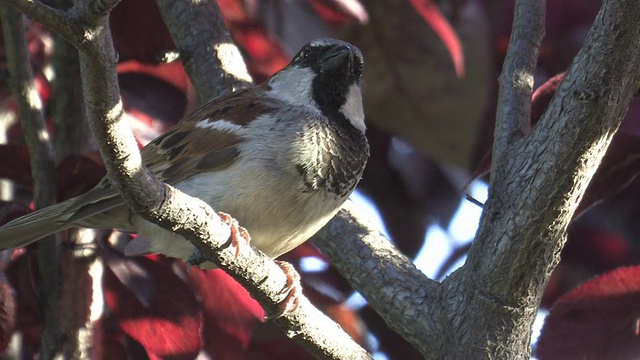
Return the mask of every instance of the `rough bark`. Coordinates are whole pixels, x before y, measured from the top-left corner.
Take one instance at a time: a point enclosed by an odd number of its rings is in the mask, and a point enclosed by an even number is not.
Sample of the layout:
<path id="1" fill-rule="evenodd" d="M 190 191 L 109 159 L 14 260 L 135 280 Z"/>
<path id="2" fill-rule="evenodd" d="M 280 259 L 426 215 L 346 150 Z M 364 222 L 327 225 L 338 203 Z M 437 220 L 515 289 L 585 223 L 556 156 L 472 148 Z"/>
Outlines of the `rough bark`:
<path id="1" fill-rule="evenodd" d="M 528 120 L 528 111 L 514 111 L 498 121 L 498 136 L 510 140 L 497 142 L 494 154 L 506 154 L 494 159 L 489 199 L 485 206 L 479 229 L 464 267 L 445 280 L 442 285 L 442 310 L 450 325 L 444 335 L 447 347 L 433 350 L 437 357 L 495 357 L 513 359 L 529 357 L 531 329 L 542 295 L 552 271 L 558 263 L 566 238 L 566 229 L 588 184 L 596 170 L 640 83 L 640 28 L 637 24 L 640 10 L 634 1 L 608 0 L 603 5 L 579 53 L 574 60 L 556 94 L 539 123 L 527 137 L 512 136 L 514 130 Z M 518 81 L 504 84 L 505 88 L 516 88 L 515 95 L 503 97 L 506 107 L 521 95 Z M 518 67 L 504 67 L 502 79 L 520 79 Z M 517 107 L 528 107 L 528 103 L 521 102 Z M 515 23 L 525 20 L 521 17 Z"/>
<path id="2" fill-rule="evenodd" d="M 376 245 L 377 231 L 348 231 L 347 223 L 356 221 L 349 212 L 343 211 L 317 235 L 315 242 L 344 276 L 367 298 L 390 326 L 413 344 L 427 359 L 529 358 L 531 330 L 539 305 L 540 299 L 566 239 L 566 227 L 640 83 L 640 27 L 636 26 L 640 10 L 633 1 L 619 0 L 605 1 L 590 33 L 543 117 L 534 129 L 529 129 L 529 108 L 537 48 L 542 34 L 544 2 L 539 0 L 517 1 L 513 36 L 501 79 L 500 111 L 496 127 L 496 145 L 490 191 L 478 232 L 465 265 L 439 284 L 427 280 L 416 271 L 410 271 L 406 261 L 390 261 L 401 258 L 385 250 L 384 242 Z"/>
<path id="3" fill-rule="evenodd" d="M 364 295 L 369 303 L 384 320 L 390 328 L 421 349 L 426 337 L 439 332 L 438 328 L 444 326 L 434 317 L 435 312 L 432 306 L 437 306 L 436 290 L 440 284 L 428 278 L 403 254 L 398 251 L 389 240 L 364 219 L 360 219 L 350 200 L 343 207 L 334 219 L 321 230 L 313 239 L 314 243 L 328 257 L 339 272 L 355 288 Z"/>

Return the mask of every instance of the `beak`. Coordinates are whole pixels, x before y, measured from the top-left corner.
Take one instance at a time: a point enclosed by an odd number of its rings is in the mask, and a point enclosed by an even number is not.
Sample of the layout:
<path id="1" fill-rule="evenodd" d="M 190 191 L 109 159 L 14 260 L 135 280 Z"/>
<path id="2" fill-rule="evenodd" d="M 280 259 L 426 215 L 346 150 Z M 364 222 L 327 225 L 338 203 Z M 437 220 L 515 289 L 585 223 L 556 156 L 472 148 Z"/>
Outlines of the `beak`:
<path id="1" fill-rule="evenodd" d="M 320 61 L 321 62 L 320 69 L 321 72 L 326 72 L 337 69 L 342 68 L 348 71 L 349 67 L 344 66 L 345 62 L 351 63 L 350 59 L 352 54 L 351 50 L 345 46 L 336 46 L 323 55 Z"/>

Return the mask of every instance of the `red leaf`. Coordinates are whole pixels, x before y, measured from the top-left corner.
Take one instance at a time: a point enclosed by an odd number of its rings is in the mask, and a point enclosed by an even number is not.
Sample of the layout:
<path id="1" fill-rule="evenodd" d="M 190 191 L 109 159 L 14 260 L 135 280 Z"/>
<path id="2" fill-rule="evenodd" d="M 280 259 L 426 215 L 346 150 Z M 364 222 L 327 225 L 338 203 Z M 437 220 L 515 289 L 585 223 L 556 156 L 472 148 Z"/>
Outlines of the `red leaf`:
<path id="1" fill-rule="evenodd" d="M 240 45 L 248 55 L 246 58 L 247 67 L 257 84 L 266 80 L 270 76 L 287 65 L 289 61 L 288 56 L 277 41 L 271 36 L 267 32 L 262 24 L 254 21 L 248 21 L 231 25 L 234 38 Z"/>
<path id="2" fill-rule="evenodd" d="M 274 36 L 268 32 L 257 13 L 256 2 L 233 0 L 220 0 L 218 3 L 222 13 L 235 41 L 242 49 L 247 56 L 244 57 L 249 71 L 256 83 L 261 83 L 274 73 L 281 69 L 289 63 L 289 57 L 284 51 Z"/>
<path id="3" fill-rule="evenodd" d="M 620 235 L 619 231 L 601 228 L 591 220 L 573 222 L 568 231 L 568 239 L 561 255 L 561 262 L 554 270 L 541 302 L 542 306 L 548 308 L 560 297 L 593 277 L 623 266 L 636 265 L 640 259 L 638 250 L 633 244 L 631 238 Z"/>
<path id="4" fill-rule="evenodd" d="M 320 17 L 326 22 L 334 27 L 338 27 L 346 24 L 352 19 L 356 19 L 361 24 L 367 23 L 369 19 L 368 13 L 359 0 L 310 0 L 309 3 Z"/>
<path id="5" fill-rule="evenodd" d="M 462 46 L 458 37 L 455 31 L 440 10 L 437 4 L 434 3 L 433 0 L 409 0 L 411 4 L 428 25 L 435 31 L 448 50 L 452 59 L 456 73 L 459 78 L 463 77 L 465 72 L 464 65 L 464 56 Z"/>
<path id="6" fill-rule="evenodd" d="M 64 199 L 78 195 L 83 193 L 95 186 L 98 182 L 106 173 L 103 166 L 88 158 L 83 156 L 71 156 L 62 160 L 55 170 L 55 175 L 56 187 L 58 199 Z M 23 187 L 28 189 L 32 189 L 32 182 L 30 164 L 30 160 L 27 148 L 23 145 L 0 145 L 0 178 L 6 178 L 11 180 Z"/>
<path id="7" fill-rule="evenodd" d="M 248 345 L 255 326 L 261 323 L 264 313 L 260 306 L 249 294 L 244 288 L 223 271 L 219 269 L 206 271 L 192 268 L 189 273 L 189 277 L 201 301 L 203 312 L 203 328 L 204 348 L 218 359 L 236 359 L 245 350 Z"/>
<path id="8" fill-rule="evenodd" d="M 640 340 L 636 325 L 640 319 L 640 266 L 616 269 L 583 284 L 579 287 L 560 298 L 552 308 L 546 320 L 538 343 L 537 354 L 540 359 L 637 359 L 640 354 Z"/>
<path id="9" fill-rule="evenodd" d="M 365 337 L 366 333 L 364 323 L 356 311 L 345 305 L 343 301 L 334 299 L 332 296 L 327 295 L 312 286 L 306 286 L 303 291 L 306 297 L 317 307 L 333 320 L 355 341 L 359 344 L 365 346 L 366 342 Z"/>
<path id="10" fill-rule="evenodd" d="M 568 262 L 580 264 L 583 272 L 586 268 L 601 273 L 623 266 L 635 265 L 639 260 L 632 240 L 627 237 L 621 235 L 614 230 L 606 230 L 597 227 L 593 227 L 588 224 L 578 222 L 569 228 L 568 233 L 568 240 L 562 253 L 562 260 Z"/>
<path id="11" fill-rule="evenodd" d="M 533 126 L 538 123 L 539 119 L 543 114 L 554 95 L 557 89 L 564 77 L 565 73 L 563 72 L 549 79 L 543 84 L 532 94 L 531 107 L 531 125 Z"/>
<path id="12" fill-rule="evenodd" d="M 124 284 L 110 271 L 105 272 L 104 279 L 107 303 L 112 312 L 113 316 L 117 318 L 123 331 L 141 344 L 150 353 L 161 357 L 182 358 L 194 358 L 201 349 L 201 320 L 199 310 L 199 305 L 190 287 L 175 274 L 169 262 L 152 261 L 146 258 L 139 258 L 131 261 L 135 261 L 145 268 L 150 276 L 146 281 L 151 281 L 155 283 L 156 292 L 150 299 L 151 303 L 147 306 L 143 306 L 134 295 L 135 289 L 131 288 L 135 282 Z"/>

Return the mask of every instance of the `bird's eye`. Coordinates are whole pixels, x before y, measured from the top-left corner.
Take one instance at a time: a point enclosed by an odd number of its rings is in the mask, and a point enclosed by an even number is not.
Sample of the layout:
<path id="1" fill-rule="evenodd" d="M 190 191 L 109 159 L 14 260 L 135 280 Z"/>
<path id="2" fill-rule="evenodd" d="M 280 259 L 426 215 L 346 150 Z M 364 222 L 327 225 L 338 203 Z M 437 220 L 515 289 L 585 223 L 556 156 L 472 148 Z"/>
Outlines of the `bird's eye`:
<path id="1" fill-rule="evenodd" d="M 305 49 L 300 53 L 298 57 L 300 61 L 304 61 L 309 59 L 311 54 L 310 51 L 311 50 Z"/>

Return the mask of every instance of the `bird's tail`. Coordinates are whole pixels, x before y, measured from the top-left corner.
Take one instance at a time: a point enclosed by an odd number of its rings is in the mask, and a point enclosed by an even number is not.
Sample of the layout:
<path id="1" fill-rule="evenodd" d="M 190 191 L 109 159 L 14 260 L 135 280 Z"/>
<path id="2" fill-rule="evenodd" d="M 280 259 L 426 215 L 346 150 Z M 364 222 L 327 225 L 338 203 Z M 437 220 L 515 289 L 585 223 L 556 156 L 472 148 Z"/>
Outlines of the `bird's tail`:
<path id="1" fill-rule="evenodd" d="M 13 220 L 0 227 L 0 249 L 12 248 L 25 246 L 48 235 L 67 228 L 73 225 L 67 223 L 68 213 L 68 209 L 71 204 L 67 201 L 32 212 L 32 213 Z"/>

